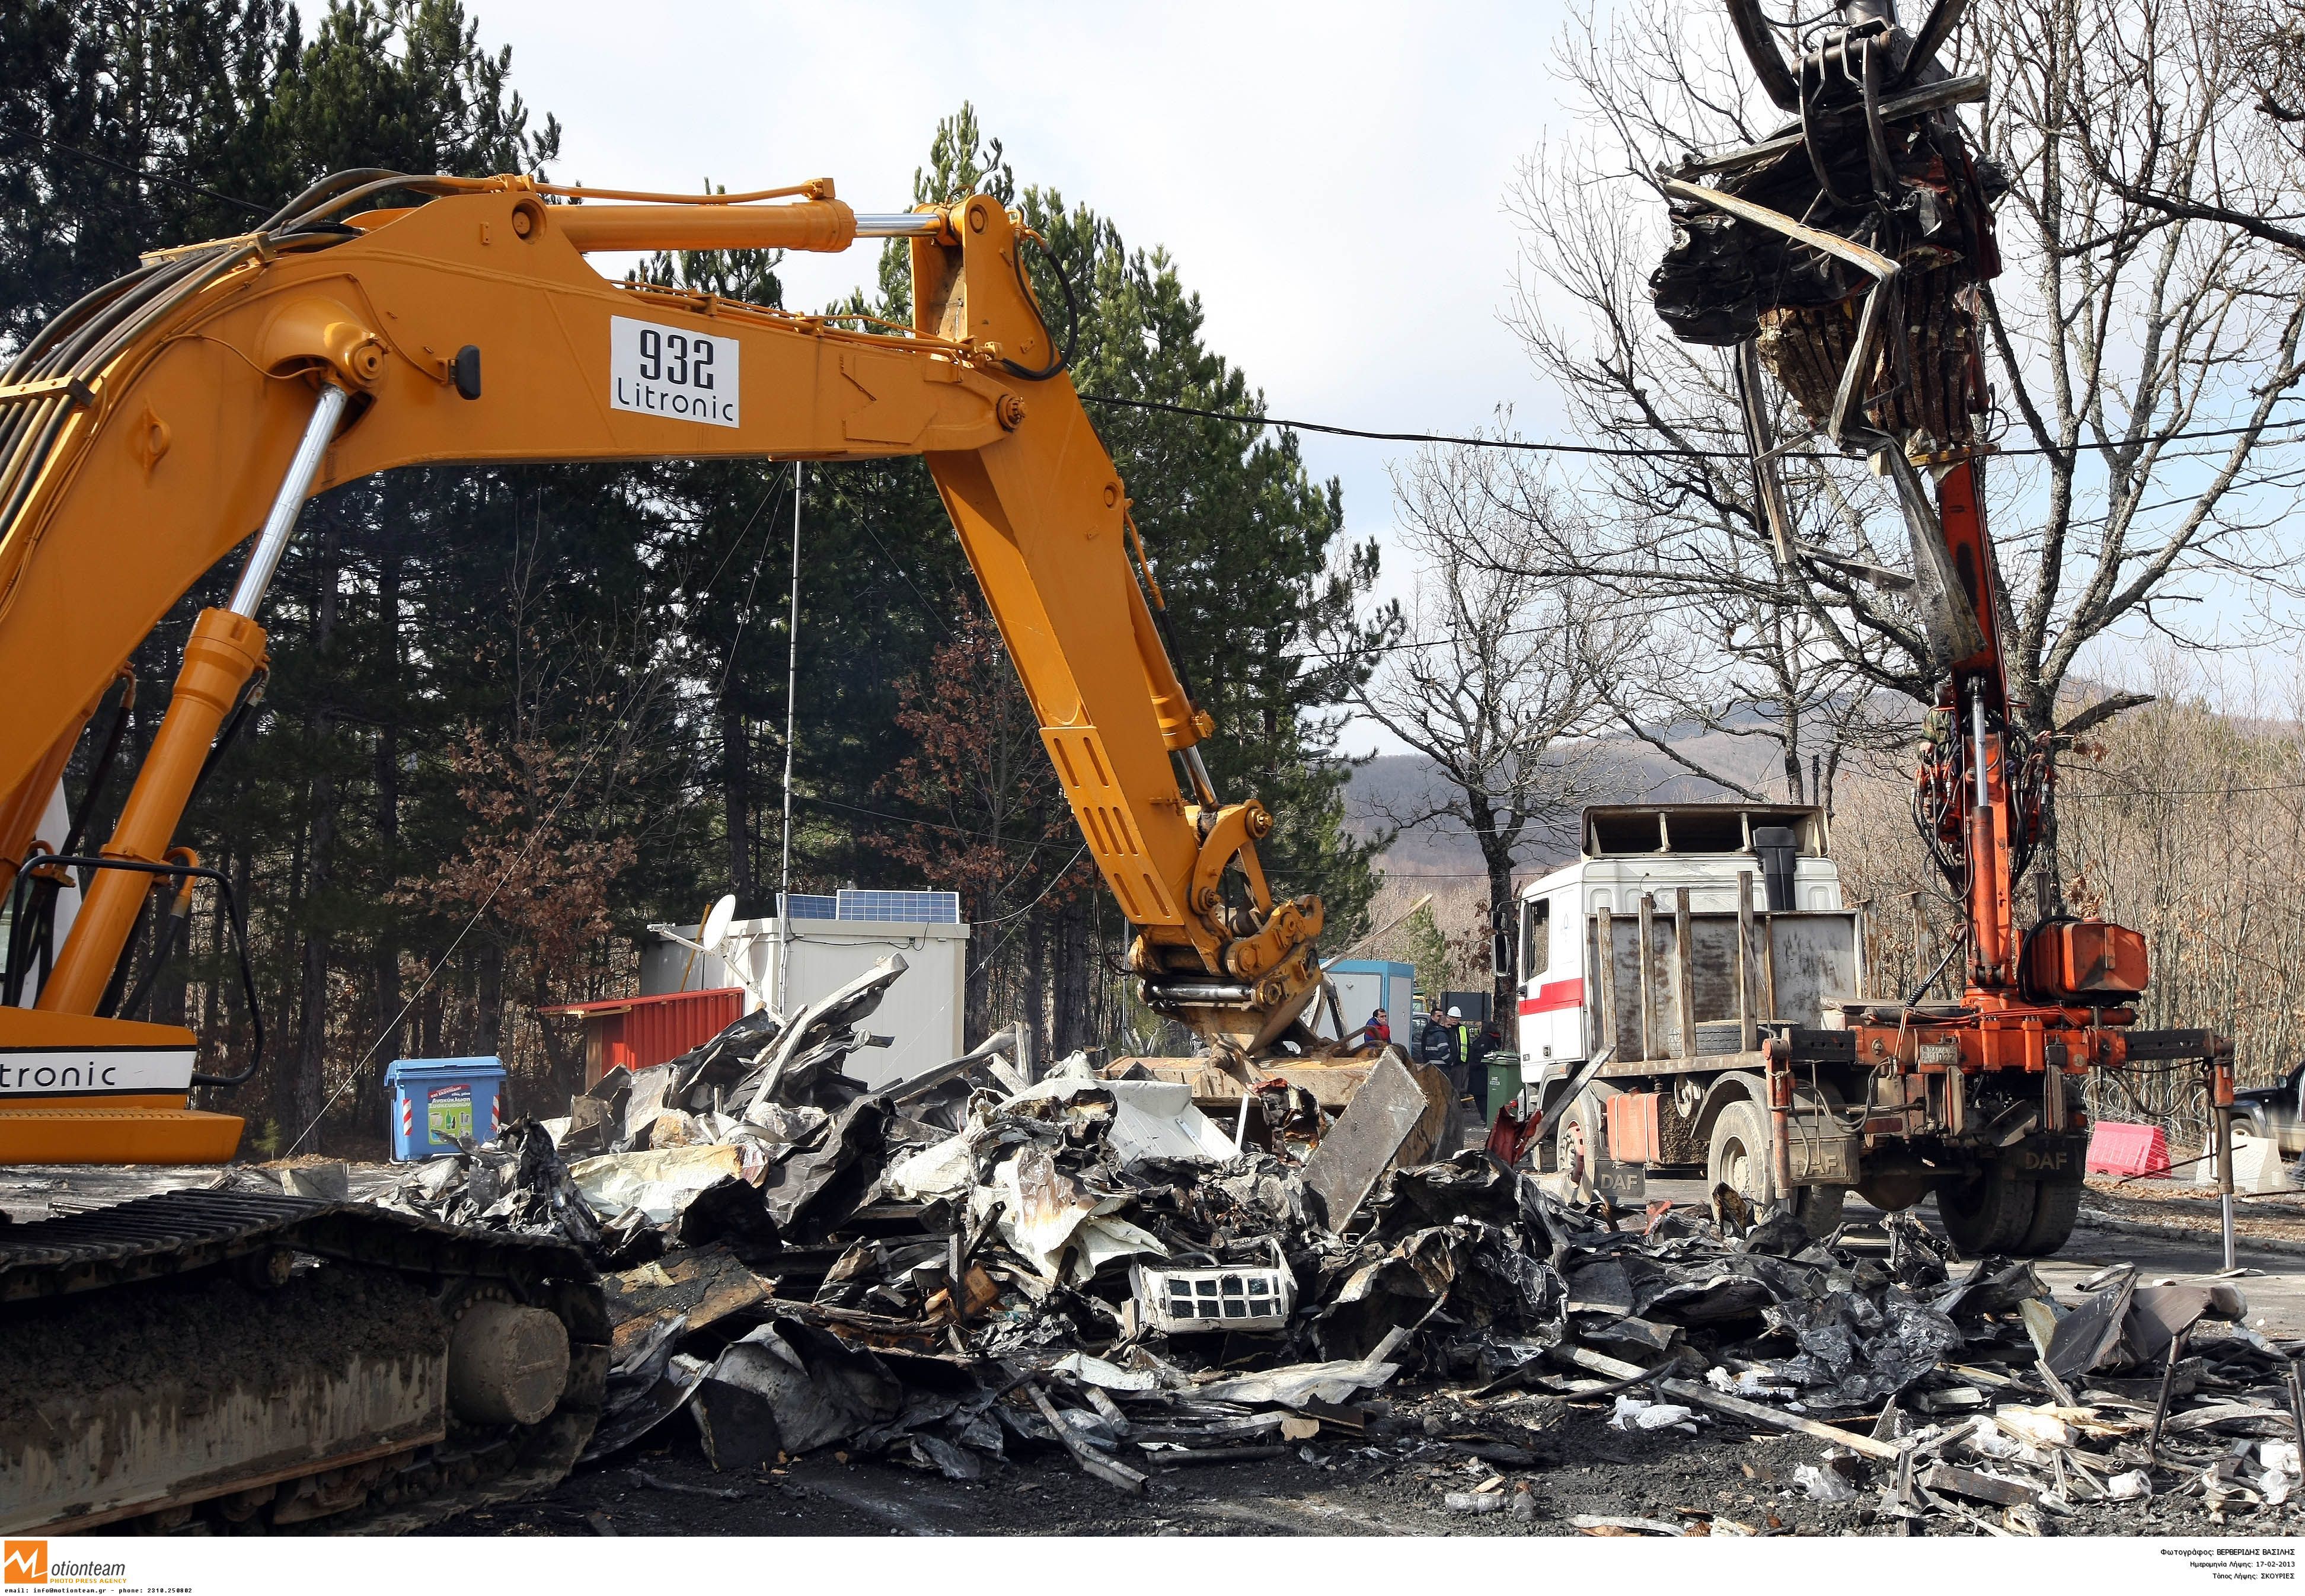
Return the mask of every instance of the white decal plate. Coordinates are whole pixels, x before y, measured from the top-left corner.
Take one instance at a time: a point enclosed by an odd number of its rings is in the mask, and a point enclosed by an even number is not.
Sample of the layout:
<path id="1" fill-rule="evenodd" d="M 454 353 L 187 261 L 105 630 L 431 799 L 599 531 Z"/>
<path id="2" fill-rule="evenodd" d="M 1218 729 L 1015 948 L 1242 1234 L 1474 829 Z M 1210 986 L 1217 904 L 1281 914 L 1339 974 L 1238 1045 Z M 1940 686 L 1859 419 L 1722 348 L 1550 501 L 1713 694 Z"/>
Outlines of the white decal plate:
<path id="1" fill-rule="evenodd" d="M 622 411 L 733 428 L 739 427 L 739 342 L 736 339 L 620 317 L 611 317 L 611 407 Z"/>
<path id="2" fill-rule="evenodd" d="M 0 1104 L 13 1097 L 153 1094 L 189 1091 L 196 1051 L 191 1048 L 0 1048 Z"/>

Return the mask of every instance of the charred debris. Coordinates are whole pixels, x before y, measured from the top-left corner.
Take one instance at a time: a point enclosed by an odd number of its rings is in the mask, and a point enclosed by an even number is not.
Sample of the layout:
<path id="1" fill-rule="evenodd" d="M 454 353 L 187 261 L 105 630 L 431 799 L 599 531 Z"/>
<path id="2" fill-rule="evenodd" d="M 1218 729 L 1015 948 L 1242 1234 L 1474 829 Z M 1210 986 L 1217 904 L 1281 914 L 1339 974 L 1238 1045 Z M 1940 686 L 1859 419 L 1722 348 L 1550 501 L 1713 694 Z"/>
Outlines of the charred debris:
<path id="1" fill-rule="evenodd" d="M 1880 1532 L 2031 1534 L 2135 1527 L 2154 1501 L 2184 1496 L 2216 1518 L 2279 1515 L 2298 1482 L 2305 1414 L 2290 1353 L 2246 1328 L 2238 1290 L 2147 1284 L 2126 1267 L 2105 1271 L 2076 1310 L 2058 1305 L 2029 1263 L 1961 1258 L 1910 1217 L 1814 1238 L 1790 1215 L 1759 1215 L 1725 1187 L 1708 1206 L 1578 1204 L 1560 1181 L 1472 1149 L 1439 1076 L 1388 1052 L 1352 1104 L 1333 1119 L 1278 1083 L 1231 1127 L 1217 1124 L 1177 1083 L 1096 1074 L 1078 1055 L 1036 1079 L 1004 1040 L 915 1080 L 869 1091 L 840 1067 L 894 972 L 883 967 L 783 1025 L 757 1014 L 664 1066 L 605 1078 L 557 1121 L 516 1123 L 495 1143 L 418 1167 L 380 1201 L 430 1218 L 567 1238 L 601 1268 L 614 1335 L 608 1402 L 586 1460 L 691 1434 L 716 1469 L 753 1469 L 821 1452 L 983 1480 L 1035 1453 L 1063 1458 L 1121 1493 L 1153 1493 L 1171 1470 L 1293 1456 L 1430 1474 L 1441 1512 L 1534 1518 L 1533 1493 L 1566 1457 L 1546 1431 L 1602 1418 L 1630 1446 L 1714 1457 L 1720 1471 Z M 1576 1516 L 1590 1534 L 1772 1533 L 1765 1507 L 1657 1517 Z M 1784 1474 L 1736 1458 L 1740 1442 L 1790 1434 L 1817 1442 L 1816 1459 Z"/>

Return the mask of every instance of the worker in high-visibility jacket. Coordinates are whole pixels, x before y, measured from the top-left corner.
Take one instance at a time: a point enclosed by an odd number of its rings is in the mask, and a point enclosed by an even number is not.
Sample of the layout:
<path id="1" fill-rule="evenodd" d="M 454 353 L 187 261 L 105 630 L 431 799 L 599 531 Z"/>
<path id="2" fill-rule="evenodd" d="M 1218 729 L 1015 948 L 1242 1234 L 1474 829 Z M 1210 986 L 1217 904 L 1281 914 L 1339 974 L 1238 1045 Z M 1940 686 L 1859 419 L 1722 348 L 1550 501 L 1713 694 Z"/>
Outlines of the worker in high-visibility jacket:
<path id="1" fill-rule="evenodd" d="M 1435 1013 L 1428 1016 L 1422 1040 L 1421 1061 L 1441 1070 L 1456 1095 L 1463 1098 L 1467 1087 L 1465 1046 L 1461 1010 L 1452 1007 L 1444 1014 Z"/>

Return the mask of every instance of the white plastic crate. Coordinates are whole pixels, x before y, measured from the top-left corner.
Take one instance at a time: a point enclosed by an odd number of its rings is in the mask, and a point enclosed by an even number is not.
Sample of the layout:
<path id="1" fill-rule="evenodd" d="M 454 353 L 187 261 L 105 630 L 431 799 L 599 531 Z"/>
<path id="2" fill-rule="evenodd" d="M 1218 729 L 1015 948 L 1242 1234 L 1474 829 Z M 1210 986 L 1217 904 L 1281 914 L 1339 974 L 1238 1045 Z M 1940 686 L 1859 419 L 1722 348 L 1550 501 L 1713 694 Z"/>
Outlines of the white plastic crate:
<path id="1" fill-rule="evenodd" d="M 1132 1270 L 1132 1286 L 1139 1313 L 1146 1326 L 1170 1335 L 1229 1330 L 1251 1331 L 1283 1329 L 1296 1305 L 1296 1285 L 1277 1242 L 1270 1242 L 1273 1261 L 1271 1266 L 1239 1265 L 1173 1268 L 1139 1262 Z"/>

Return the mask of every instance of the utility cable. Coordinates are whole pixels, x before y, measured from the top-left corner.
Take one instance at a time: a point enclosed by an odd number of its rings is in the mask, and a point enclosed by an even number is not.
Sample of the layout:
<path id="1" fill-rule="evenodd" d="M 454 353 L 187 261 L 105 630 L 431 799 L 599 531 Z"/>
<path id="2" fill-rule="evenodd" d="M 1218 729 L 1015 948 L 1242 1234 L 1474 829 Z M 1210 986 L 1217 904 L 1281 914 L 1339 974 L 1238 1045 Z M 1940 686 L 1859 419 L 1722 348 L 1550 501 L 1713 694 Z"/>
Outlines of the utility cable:
<path id="1" fill-rule="evenodd" d="M 916 827 L 974 840 L 990 842 L 1010 847 L 1028 848 L 1036 851 L 1059 851 L 1066 845 L 1054 841 L 1033 842 L 1020 836 L 1009 836 L 898 814 L 804 794 L 795 794 L 795 802 L 840 810 L 908 827 Z"/>
<path id="2" fill-rule="evenodd" d="M 2080 800 L 2148 800 L 2185 796 L 2223 797 L 2300 791 L 2305 789 L 2305 781 L 2216 788 L 2169 789 L 2122 787 L 2089 791 L 2061 790 L 2057 797 L 2061 802 Z M 2066 777 L 2094 773 L 2069 768 L 2064 774 Z"/>
<path id="3" fill-rule="evenodd" d="M 1272 428 L 1373 441 L 1450 445 L 1505 451 L 1610 458 L 1749 460 L 1750 451 L 1617 446 L 1355 428 L 1336 424 L 1226 412 L 1161 401 L 1082 393 L 1083 402 L 1196 417 L 1262 429 Z M 109 167 L 141 181 L 153 182 L 264 216 L 265 208 L 243 199 L 132 166 L 42 134 L 42 142 L 52 149 Z M 1045 242 L 1034 235 L 1067 301 L 1071 329 L 1067 344 L 1043 369 L 1031 369 L 1004 359 L 1003 368 L 1027 380 L 1047 380 L 1068 368 L 1078 335 L 1079 314 L 1066 272 Z M 2238 436 L 2272 427 L 2301 424 L 2271 421 L 2258 425 L 2181 431 L 2141 441 L 2154 445 Z M 2139 441 L 2077 442 L 2071 451 L 2034 447 L 1996 449 L 1999 457 L 2025 457 L 2137 447 Z M 1778 458 L 1818 461 L 1843 460 L 1847 455 L 1815 451 L 1784 451 Z M 1022 250 L 1014 253 L 1020 284 L 1025 280 Z"/>
<path id="4" fill-rule="evenodd" d="M 1374 441 L 1442 444 L 1509 451 L 1611 458 L 1669 458 L 1747 461 L 1750 451 L 1628 447 L 1353 428 L 1334 424 L 1233 412 L 1159 401 L 1082 393 L 1084 402 L 1190 416 L 1263 429 L 1272 428 Z M 233 206 L 255 215 L 268 216 L 266 208 L 246 200 L 133 166 L 41 134 L 45 145 L 135 177 Z M 1067 301 L 1071 327 L 1067 347 L 1056 352 L 1049 367 L 1035 370 L 1004 359 L 1005 369 L 1027 380 L 1047 380 L 1068 368 L 1078 335 L 1079 313 L 1066 272 L 1045 241 L 1033 234 Z M 2142 442 L 2155 445 L 2242 435 L 2274 426 L 2293 426 L 2301 423 L 2268 421 L 2258 425 L 2181 431 Z M 1994 450 L 2001 457 L 2040 456 L 2139 446 L 2139 439 L 2076 443 L 2071 451 L 2034 447 Z M 1821 461 L 1849 459 L 1841 454 L 1785 451 L 1778 458 Z M 376 171 L 370 188 L 385 187 L 384 179 L 408 175 Z M 1020 284 L 1026 282 L 1021 250 L 1013 254 Z"/>
<path id="5" fill-rule="evenodd" d="M 986 970 L 1025 927 L 1021 924 L 1013 926 L 993 947 L 987 950 L 974 966 L 965 972 L 956 993 L 950 995 L 923 1021 L 923 1029 L 943 1018 L 950 1011 L 956 996 L 965 1000 L 969 983 Z M 1088 850 L 1084 840 L 1071 860 L 1058 871 L 1046 888 L 1033 902 L 1017 910 L 988 921 L 972 922 L 968 928 L 972 936 L 980 929 L 1016 920 L 1039 907 L 1065 880 L 1073 867 Z"/>
<path id="6" fill-rule="evenodd" d="M 135 178 L 223 203 L 262 217 L 269 214 L 266 207 L 189 182 L 143 170 L 98 153 L 64 143 L 47 134 L 38 134 L 42 143 L 53 150 L 72 155 Z"/>
<path id="7" fill-rule="evenodd" d="M 1374 441 L 1451 445 L 1503 451 L 1614 458 L 1695 459 L 1745 462 L 1751 458 L 1749 451 L 1586 445 L 1467 435 L 1372 429 L 1204 408 L 1165 402 L 1084 393 L 1078 396 L 1085 403 L 1178 414 L 1262 429 L 1277 429 Z M 2153 439 L 2075 443 L 2071 451 L 2032 447 L 1994 449 L 1988 457 L 2008 458 L 2055 455 L 2087 451 L 2106 451 L 2175 442 L 2237 436 L 2274 428 L 2305 425 L 2305 419 L 2171 433 Z M 1847 461 L 1854 456 L 1819 451 L 1782 451 L 1776 458 L 1811 461 Z"/>
<path id="8" fill-rule="evenodd" d="M 506 884 L 520 868 L 576 789 L 597 757 L 663 668 L 663 657 L 653 662 L 627 696 L 625 705 L 606 725 L 566 785 L 447 948 L 435 959 L 429 961 L 425 976 L 389 1023 L 382 1030 L 282 1156 L 293 1155 L 360 1075 L 387 1040 L 392 1038 L 493 904 Z M 703 593 L 710 592 L 766 505 L 778 494 L 773 482 L 704 585 Z"/>
<path id="9" fill-rule="evenodd" d="M 747 584 L 744 597 L 738 609 L 737 624 L 729 646 L 720 677 L 715 687 L 716 699 L 725 693 L 751 613 L 757 583 L 772 545 L 764 539 L 762 548 Z M 731 546 L 731 552 L 739 546 L 768 503 L 779 490 L 776 484 L 783 476 L 781 471 Z M 719 573 L 717 569 L 713 576 L 716 582 Z M 800 469 L 796 463 L 792 468 L 795 472 Z M 714 582 L 707 582 L 708 591 Z"/>

